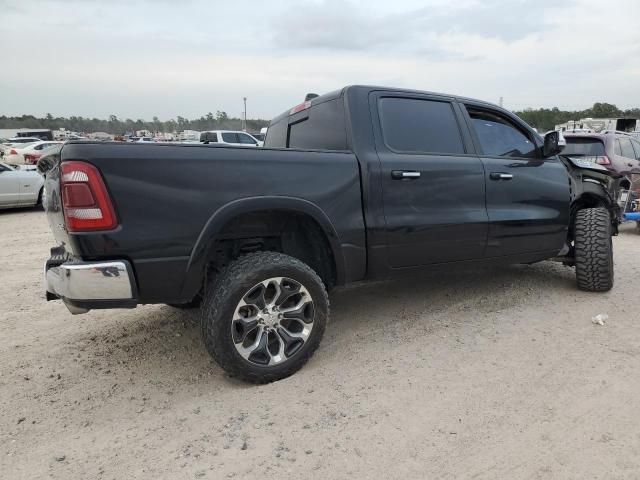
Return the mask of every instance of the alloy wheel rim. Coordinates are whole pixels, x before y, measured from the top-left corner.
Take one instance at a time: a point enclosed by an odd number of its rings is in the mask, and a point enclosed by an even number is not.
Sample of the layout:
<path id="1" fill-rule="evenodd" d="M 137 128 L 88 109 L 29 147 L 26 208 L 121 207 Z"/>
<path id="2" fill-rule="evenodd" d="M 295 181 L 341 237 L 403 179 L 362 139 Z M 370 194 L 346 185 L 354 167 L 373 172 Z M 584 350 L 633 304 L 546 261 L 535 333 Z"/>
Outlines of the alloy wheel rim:
<path id="1" fill-rule="evenodd" d="M 238 353 L 249 363 L 261 366 L 273 366 L 282 364 L 297 354 L 307 342 L 313 328 L 315 311 L 313 299 L 307 289 L 299 282 L 287 277 L 272 277 L 256 284 L 245 293 L 235 308 L 231 325 L 231 333 L 234 345 Z"/>

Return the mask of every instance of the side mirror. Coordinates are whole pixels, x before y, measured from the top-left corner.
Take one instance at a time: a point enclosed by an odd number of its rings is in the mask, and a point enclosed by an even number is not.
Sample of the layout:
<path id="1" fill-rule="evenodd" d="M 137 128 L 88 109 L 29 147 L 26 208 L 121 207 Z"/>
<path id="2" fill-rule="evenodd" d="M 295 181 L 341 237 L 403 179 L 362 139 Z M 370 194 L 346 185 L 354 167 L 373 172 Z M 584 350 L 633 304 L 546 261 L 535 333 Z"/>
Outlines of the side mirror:
<path id="1" fill-rule="evenodd" d="M 547 158 L 559 154 L 563 150 L 566 145 L 566 141 L 561 137 L 560 132 L 556 131 L 552 131 L 545 134 L 544 138 L 543 153 L 543 157 Z"/>

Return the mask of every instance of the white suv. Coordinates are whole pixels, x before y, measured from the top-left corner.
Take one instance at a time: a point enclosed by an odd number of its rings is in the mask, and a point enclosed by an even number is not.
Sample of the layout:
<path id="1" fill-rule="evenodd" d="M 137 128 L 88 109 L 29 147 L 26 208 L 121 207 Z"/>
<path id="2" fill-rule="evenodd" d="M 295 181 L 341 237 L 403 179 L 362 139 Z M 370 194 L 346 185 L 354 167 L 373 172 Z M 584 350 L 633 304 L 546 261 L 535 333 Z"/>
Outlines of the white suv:
<path id="1" fill-rule="evenodd" d="M 217 143 L 230 145 L 249 146 L 262 146 L 261 142 L 246 132 L 238 131 L 215 130 L 211 131 L 200 132 L 200 142 L 205 143 Z"/>

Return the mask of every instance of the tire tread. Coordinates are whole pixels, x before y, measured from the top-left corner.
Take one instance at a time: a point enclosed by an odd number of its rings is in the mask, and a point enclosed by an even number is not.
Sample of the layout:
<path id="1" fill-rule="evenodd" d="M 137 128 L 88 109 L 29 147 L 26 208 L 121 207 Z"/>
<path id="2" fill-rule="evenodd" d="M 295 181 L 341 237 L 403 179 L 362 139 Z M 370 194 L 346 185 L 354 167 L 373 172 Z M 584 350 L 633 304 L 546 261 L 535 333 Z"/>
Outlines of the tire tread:
<path id="1" fill-rule="evenodd" d="M 611 224 L 610 215 L 607 209 L 601 207 L 581 209 L 577 212 L 574 227 L 575 260 L 577 285 L 580 290 L 599 292 L 609 291 L 613 286 L 614 279 L 611 234 Z"/>
<path id="2" fill-rule="evenodd" d="M 285 362 L 282 368 L 271 371 L 261 368 L 252 368 L 239 362 L 237 354 L 230 349 L 228 345 L 224 345 L 225 338 L 215 332 L 219 327 L 218 322 L 224 322 L 222 311 L 226 308 L 235 290 L 254 272 L 267 269 L 276 266 L 299 269 L 312 278 L 320 287 L 326 307 L 326 320 L 329 316 L 329 303 L 327 291 L 317 273 L 306 264 L 295 258 L 278 252 L 260 251 L 243 255 L 232 262 L 208 284 L 202 306 L 201 326 L 203 339 L 207 350 L 214 359 L 230 376 L 240 378 L 246 381 L 257 384 L 268 383 L 291 375 L 304 366 L 316 350 L 324 333 L 326 321 L 314 322 L 314 329 L 319 329 L 316 335 L 312 334 L 308 340 L 310 344 L 302 355 L 291 362 Z"/>

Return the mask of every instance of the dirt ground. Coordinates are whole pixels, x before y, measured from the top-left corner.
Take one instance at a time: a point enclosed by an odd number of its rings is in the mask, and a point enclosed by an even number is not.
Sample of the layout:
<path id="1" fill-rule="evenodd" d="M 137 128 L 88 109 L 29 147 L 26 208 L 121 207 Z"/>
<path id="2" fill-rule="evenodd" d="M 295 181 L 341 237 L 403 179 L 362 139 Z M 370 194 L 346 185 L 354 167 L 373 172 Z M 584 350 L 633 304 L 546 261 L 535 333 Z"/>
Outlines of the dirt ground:
<path id="1" fill-rule="evenodd" d="M 331 295 L 332 318 L 322 345 L 310 363 L 292 378 L 264 386 L 252 386 L 227 378 L 205 353 L 196 324 L 197 312 L 181 312 L 167 306 L 145 306 L 132 310 L 96 311 L 72 317 L 60 302 L 44 302 L 42 266 L 53 240 L 41 211 L 0 211 L 0 476 L 4 479 L 147 479 L 238 478 L 399 479 L 640 478 L 640 238 L 633 225 L 626 225 L 615 241 L 616 287 L 608 294 L 592 294 L 576 291 L 573 270 L 553 263 L 495 268 L 488 270 L 466 269 L 340 289 Z M 591 318 L 600 312 L 610 315 L 604 326 L 593 324 Z"/>

